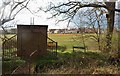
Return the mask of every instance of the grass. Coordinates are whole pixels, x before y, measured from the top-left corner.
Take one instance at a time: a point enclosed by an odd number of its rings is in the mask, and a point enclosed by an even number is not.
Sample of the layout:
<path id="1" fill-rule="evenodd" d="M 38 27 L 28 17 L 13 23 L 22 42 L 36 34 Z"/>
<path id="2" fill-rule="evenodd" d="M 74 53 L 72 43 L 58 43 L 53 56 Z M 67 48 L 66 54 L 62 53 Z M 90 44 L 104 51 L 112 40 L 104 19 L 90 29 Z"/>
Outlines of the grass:
<path id="1" fill-rule="evenodd" d="M 118 69 L 116 65 L 112 65 L 109 63 L 107 54 L 105 54 L 98 52 L 100 53 L 96 52 L 83 52 L 80 51 L 76 52 L 70 52 L 72 53 L 67 52 L 65 53 L 61 52 L 61 53 L 59 52 L 56 60 L 52 59 L 54 60 L 51 60 L 47 59 L 45 62 L 46 57 L 43 62 L 42 59 L 39 58 L 38 64 L 39 66 L 39 73 L 56 74 L 116 74 L 120 73 L 120 71 L 118 71 Z M 48 56 L 47 58 L 50 58 L 51 56 L 50 57 Z"/>
<path id="2" fill-rule="evenodd" d="M 50 53 L 44 56 L 38 57 L 35 61 L 34 59 L 34 64 L 38 66 L 37 69 L 38 69 L 38 73 L 60 74 L 118 74 L 120 73 L 120 69 L 119 71 L 118 68 L 117 64 L 111 64 L 109 60 L 108 62 L 109 55 L 108 53 L 104 53 L 100 51 L 98 51 L 97 42 L 91 39 L 87 39 L 85 42 L 87 46 L 91 47 L 93 48 L 91 48 L 85 52 L 84 50 L 80 49 L 76 49 L 75 52 L 72 52 L 73 49 L 71 48 L 75 45 L 79 46 L 83 46 L 82 34 L 48 34 L 49 37 L 55 41 L 58 42 L 58 47 L 57 58 L 54 53 Z M 116 48 L 117 44 L 117 37 L 118 36 L 114 35 L 112 41 L 113 39 L 112 44 L 115 44 L 112 46 L 115 50 Z"/>
<path id="3" fill-rule="evenodd" d="M 120 67 L 116 64 L 117 63 L 113 64 L 108 60 L 109 58 L 109 53 L 105 53 L 95 50 L 91 50 L 93 49 L 87 50 L 85 53 L 84 51 L 80 49 L 76 49 L 76 51 L 74 52 L 72 52 L 72 46 L 75 45 L 83 46 L 82 39 L 81 40 L 81 35 L 79 34 L 49 34 L 48 36 L 54 40 L 58 42 L 58 46 L 66 47 L 67 48 L 63 51 L 60 50 L 62 49 L 58 49 L 58 52 L 57 59 L 50 59 L 52 60 L 48 59 L 51 58 L 51 55 L 48 55 L 47 58 L 43 58 L 44 61 L 41 61 L 40 57 L 37 62 L 39 66 L 39 73 L 56 74 L 119 74 L 120 72 L 120 70 L 117 68 Z M 86 41 L 86 45 L 90 47 L 92 47 L 92 46 L 97 48 L 97 43 L 93 40 L 89 39 Z M 111 47 L 117 48 L 114 46 L 118 45 L 115 43 L 118 41 L 114 41 L 114 40 L 118 40 L 117 39 L 116 35 L 113 36 L 113 42 L 111 43 L 116 45 Z"/>
<path id="4" fill-rule="evenodd" d="M 52 34 L 50 35 L 49 36 L 49 37 L 56 41 L 57 43 L 58 41 L 58 46 L 63 46 L 67 48 L 66 51 L 69 50 L 67 51 L 72 51 L 72 46 L 75 45 L 80 44 L 79 41 L 75 41 L 72 39 L 76 36 L 72 35 L 68 35 L 60 34 Z"/>
<path id="5" fill-rule="evenodd" d="M 48 36 L 57 42 L 58 42 L 58 46 L 62 46 L 66 47 L 65 51 L 71 52 L 73 49 L 71 48 L 75 45 L 80 46 L 84 46 L 82 38 L 82 35 L 80 34 L 49 34 Z M 88 46 L 92 47 L 97 48 L 97 43 L 93 40 L 90 39 L 86 40 L 86 46 Z M 94 44 L 93 45 L 93 43 L 94 43 Z"/>

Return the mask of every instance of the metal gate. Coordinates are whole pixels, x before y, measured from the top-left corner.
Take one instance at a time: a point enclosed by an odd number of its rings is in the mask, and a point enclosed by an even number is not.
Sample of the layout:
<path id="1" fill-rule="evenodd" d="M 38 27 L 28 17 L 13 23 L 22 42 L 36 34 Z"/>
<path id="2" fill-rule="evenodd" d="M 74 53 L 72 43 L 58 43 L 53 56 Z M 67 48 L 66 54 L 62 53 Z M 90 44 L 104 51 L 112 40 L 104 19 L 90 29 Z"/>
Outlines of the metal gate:
<path id="1" fill-rule="evenodd" d="M 10 38 L 4 41 L 2 44 L 3 53 L 2 58 L 2 75 L 9 74 L 31 74 L 31 69 L 30 64 L 31 66 L 30 59 L 26 60 L 21 57 L 17 56 L 17 51 L 18 53 L 17 48 L 17 35 L 15 35 Z M 57 53 L 57 42 L 56 42 L 51 39 L 47 37 L 47 51 L 49 51 L 53 53 L 53 55 L 55 55 L 56 57 Z M 24 68 L 25 72 L 22 72 Z M 32 52 L 31 54 L 33 54 Z"/>
<path id="2" fill-rule="evenodd" d="M 21 58 L 17 56 L 17 37 L 16 36 L 18 35 L 15 35 L 10 38 L 4 41 L 3 40 L 2 47 L 3 51 L 2 60 L 2 72 L 3 76 L 5 74 L 11 74 L 15 68 L 16 68 L 21 64 L 25 63 L 25 61 L 21 59 Z"/>

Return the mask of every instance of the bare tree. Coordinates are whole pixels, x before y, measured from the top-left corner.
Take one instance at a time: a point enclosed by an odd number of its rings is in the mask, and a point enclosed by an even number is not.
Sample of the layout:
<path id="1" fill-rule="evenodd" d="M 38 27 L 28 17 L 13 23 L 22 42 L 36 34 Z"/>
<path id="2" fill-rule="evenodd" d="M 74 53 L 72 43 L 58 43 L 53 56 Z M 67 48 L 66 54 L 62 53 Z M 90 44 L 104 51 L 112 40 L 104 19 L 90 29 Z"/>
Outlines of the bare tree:
<path id="1" fill-rule="evenodd" d="M 4 34 L 8 32 L 7 31 L 5 28 L 5 23 L 9 22 L 15 19 L 16 15 L 22 10 L 25 8 L 29 10 L 30 11 L 27 7 L 27 6 L 30 1 L 31 0 L 9 0 L 5 1 L 7 0 L 2 0 L 2 5 L 0 9 L 0 27 L 3 29 L 4 33 L 3 35 L 5 36 L 1 37 L 0 38 L 3 40 L 1 41 L 6 41 L 4 40 L 8 39 L 6 35 Z M 7 27 L 9 27 L 8 25 Z"/>
<path id="2" fill-rule="evenodd" d="M 58 22 L 66 20 L 70 20 L 68 21 L 68 25 L 70 23 L 73 18 L 74 20 L 74 18 L 80 9 L 86 7 L 104 8 L 108 11 L 106 15 L 107 19 L 107 28 L 106 43 L 107 43 L 106 46 L 106 50 L 109 51 L 111 50 L 111 43 L 112 35 L 114 24 L 114 15 L 115 11 L 118 12 L 120 12 L 120 9 L 116 9 L 115 6 L 115 2 L 96 2 L 98 3 L 92 2 L 85 2 L 73 1 L 69 1 L 66 3 L 60 3 L 56 5 L 52 3 L 50 3 L 50 4 L 46 11 L 44 12 L 48 12 L 48 11 L 52 13 L 52 17 L 50 18 L 61 16 L 62 14 L 63 18 L 64 19 L 58 20 Z"/>
<path id="3" fill-rule="evenodd" d="M 76 16 L 75 20 L 73 20 L 76 26 L 77 24 L 78 28 L 85 28 L 83 29 L 87 28 L 85 29 L 90 28 L 89 30 L 94 31 L 94 34 L 86 35 L 85 36 L 86 39 L 91 39 L 95 41 L 96 43 L 97 41 L 98 46 L 98 50 L 102 50 L 101 43 L 102 42 L 101 33 L 105 27 L 106 23 L 106 20 L 105 13 L 108 11 L 102 8 L 90 8 L 84 9 L 83 7 L 82 11 L 81 9 L 78 15 L 79 16 Z"/>

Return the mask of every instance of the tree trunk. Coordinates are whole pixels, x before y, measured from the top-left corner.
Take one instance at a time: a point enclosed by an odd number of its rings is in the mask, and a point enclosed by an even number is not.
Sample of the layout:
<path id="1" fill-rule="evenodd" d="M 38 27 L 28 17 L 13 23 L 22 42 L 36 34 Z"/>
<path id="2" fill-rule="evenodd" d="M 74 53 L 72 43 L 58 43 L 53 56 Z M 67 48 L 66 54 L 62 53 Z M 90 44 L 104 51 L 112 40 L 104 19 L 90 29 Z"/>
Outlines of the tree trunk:
<path id="1" fill-rule="evenodd" d="M 112 37 L 114 26 L 114 21 L 115 11 L 112 11 L 111 8 L 115 8 L 115 2 L 106 2 L 106 4 L 109 8 L 108 9 L 108 14 L 106 15 L 107 19 L 107 28 L 106 41 L 106 50 L 107 52 L 111 52 L 112 41 Z"/>

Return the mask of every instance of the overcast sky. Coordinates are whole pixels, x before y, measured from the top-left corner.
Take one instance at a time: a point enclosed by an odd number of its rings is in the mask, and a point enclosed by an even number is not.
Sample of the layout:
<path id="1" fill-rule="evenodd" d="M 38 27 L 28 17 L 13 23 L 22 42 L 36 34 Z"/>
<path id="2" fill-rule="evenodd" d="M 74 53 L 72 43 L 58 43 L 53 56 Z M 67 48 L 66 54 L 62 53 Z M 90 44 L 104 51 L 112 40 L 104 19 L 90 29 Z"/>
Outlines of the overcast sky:
<path id="1" fill-rule="evenodd" d="M 17 24 L 30 24 L 31 18 L 35 17 L 34 18 L 34 24 L 37 25 L 48 25 L 48 28 L 66 28 L 67 22 L 63 22 L 57 25 L 55 25 L 55 19 L 46 19 L 51 16 L 51 14 L 43 12 L 44 11 L 41 11 L 38 13 L 34 15 L 29 12 L 29 11 L 25 9 L 22 11 L 17 15 L 15 20 L 17 21 Z M 41 7 L 46 7 L 50 1 L 52 1 L 54 3 L 66 1 L 66 0 L 32 0 L 34 1 L 30 3 L 28 7 L 32 10 L 35 11 L 40 7 L 43 6 Z"/>
<path id="2" fill-rule="evenodd" d="M 55 18 L 53 19 L 46 19 L 52 15 L 48 13 L 43 13 L 45 12 L 41 11 L 38 13 L 34 14 L 34 15 L 30 13 L 27 9 L 25 9 L 21 11 L 16 17 L 14 21 L 18 24 L 29 24 L 32 22 L 30 22 L 32 17 L 33 19 L 34 17 L 34 24 L 37 25 L 48 25 L 48 27 L 49 29 L 54 28 L 67 28 L 67 20 L 66 22 L 62 22 L 56 25 L 55 22 L 56 19 Z M 56 3 L 61 2 L 67 2 L 68 0 L 30 0 L 33 2 L 29 2 L 31 3 L 27 6 L 31 9 L 29 10 L 35 11 L 39 9 L 39 7 L 42 7 L 40 6 L 45 7 L 50 3 L 48 2 L 52 2 L 56 4 Z M 3 6 L 1 2 L 1 0 L 0 1 L 0 7 Z M 91 1 L 91 0 L 83 0 L 86 1 Z M 71 1 L 75 1 L 75 0 L 69 0 Z M 3 0 L 6 1 L 10 1 L 8 0 Z M 81 0 L 77 0 L 76 1 L 80 1 Z M 96 1 L 97 0 L 93 0 L 92 1 Z M 98 0 L 101 1 L 103 0 Z"/>

